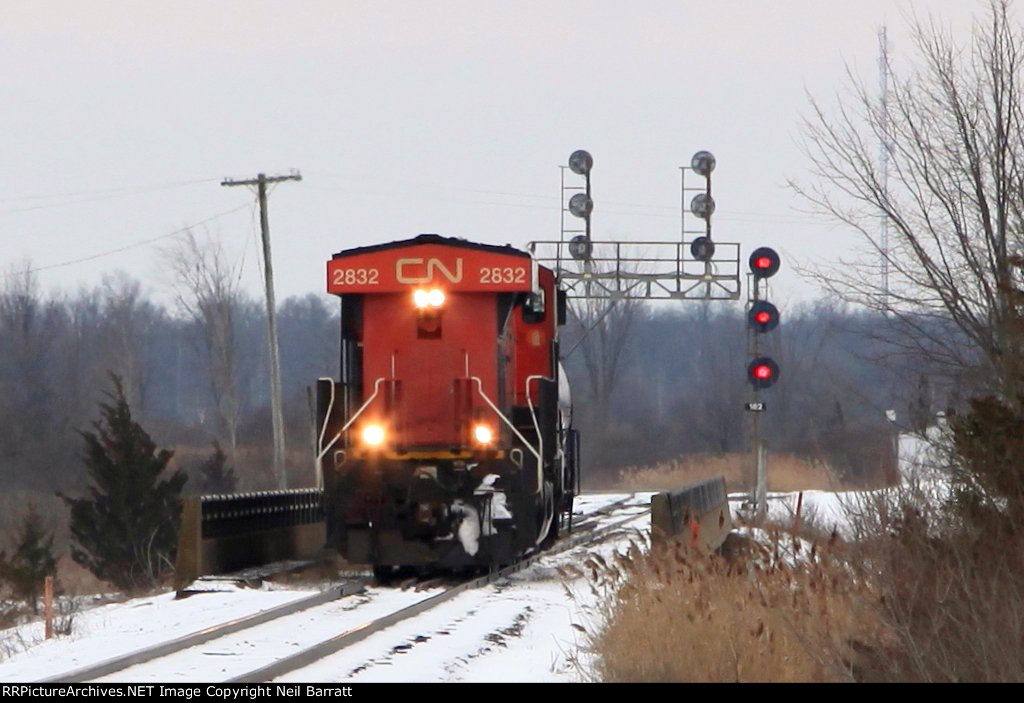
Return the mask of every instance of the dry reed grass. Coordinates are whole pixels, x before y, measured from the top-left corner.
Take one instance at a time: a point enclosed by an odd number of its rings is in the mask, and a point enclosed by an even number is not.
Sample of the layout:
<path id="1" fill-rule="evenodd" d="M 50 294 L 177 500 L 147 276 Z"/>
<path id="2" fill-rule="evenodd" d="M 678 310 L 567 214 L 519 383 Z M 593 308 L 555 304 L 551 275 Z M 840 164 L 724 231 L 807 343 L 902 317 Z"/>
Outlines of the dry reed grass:
<path id="1" fill-rule="evenodd" d="M 677 541 L 664 546 L 657 545 L 647 554 L 640 544 L 611 561 L 593 559 L 586 564 L 593 588 L 601 593 L 603 627 L 590 635 L 596 658 L 595 678 L 607 682 L 822 682 L 853 681 L 864 678 L 872 657 L 866 657 L 881 639 L 881 625 L 863 605 L 873 601 L 872 589 L 864 582 L 853 577 L 842 561 L 814 546 L 799 563 L 789 563 L 779 557 L 780 551 L 749 544 L 737 549 L 734 543 L 731 559 L 698 555 Z"/>
<path id="2" fill-rule="evenodd" d="M 1024 527 L 996 501 L 988 505 L 965 504 L 955 492 L 946 504 L 937 502 L 932 488 L 907 485 L 887 496 L 874 496 L 873 510 L 864 510 L 857 542 L 850 545 L 849 565 L 872 579 L 880 596 L 876 609 L 896 642 L 892 653 L 875 661 L 876 678 L 883 681 L 966 682 L 1024 682 Z"/>
<path id="3" fill-rule="evenodd" d="M 610 563 L 595 560 L 587 564 L 589 580 L 601 594 L 600 630 L 590 633 L 597 664 L 593 675 L 603 681 L 763 681 L 1024 682 L 1024 527 L 1006 501 L 978 502 L 977 496 L 927 484 L 904 486 L 865 494 L 861 502 L 851 507 L 850 542 L 823 536 L 812 515 L 806 515 L 796 532 L 781 525 L 761 532 L 771 537 L 765 544 L 730 536 L 726 557 L 699 557 L 677 543 L 645 553 L 640 544 Z"/>
<path id="4" fill-rule="evenodd" d="M 725 477 L 727 485 L 736 489 L 750 483 L 751 457 L 749 453 L 730 453 L 719 455 L 689 455 L 651 467 L 630 467 L 620 471 L 617 478 L 600 488 L 624 490 L 674 490 L 689 483 L 719 476 Z M 827 464 L 817 461 L 812 461 L 793 455 L 780 453 L 768 455 L 768 489 L 772 491 L 789 492 L 803 490 L 839 490 L 843 489 Z"/>

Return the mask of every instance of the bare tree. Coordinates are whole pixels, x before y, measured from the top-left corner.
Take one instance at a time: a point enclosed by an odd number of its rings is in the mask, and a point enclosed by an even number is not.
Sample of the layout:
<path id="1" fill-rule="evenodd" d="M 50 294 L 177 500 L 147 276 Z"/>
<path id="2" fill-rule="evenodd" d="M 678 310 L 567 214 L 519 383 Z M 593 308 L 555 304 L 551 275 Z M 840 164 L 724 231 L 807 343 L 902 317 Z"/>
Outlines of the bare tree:
<path id="1" fill-rule="evenodd" d="M 102 310 L 103 334 L 109 367 L 106 371 L 114 373 L 123 380 L 125 395 L 131 406 L 141 411 L 145 411 L 146 365 L 142 346 L 145 335 L 155 316 L 153 306 L 142 298 L 140 282 L 121 271 L 103 276 L 102 288 Z"/>
<path id="2" fill-rule="evenodd" d="M 598 299 L 581 299 L 574 302 L 569 309 L 578 334 L 578 352 L 582 357 L 595 427 L 603 437 L 608 427 L 608 422 L 613 403 L 613 393 L 625 366 L 632 328 L 643 310 L 643 301 L 633 298 L 625 298 L 620 300 Z"/>
<path id="3" fill-rule="evenodd" d="M 891 82 L 885 102 L 850 73 L 851 92 L 838 99 L 834 112 L 812 99 L 812 114 L 804 122 L 805 150 L 812 162 L 813 185 L 792 184 L 816 209 L 858 230 L 868 245 L 865 257 L 818 274 L 818 278 L 836 295 L 888 313 L 901 333 L 889 340 L 905 351 L 920 353 L 953 373 L 969 368 L 977 388 L 1014 400 L 1023 387 L 1024 337 L 1020 333 L 1021 311 L 1010 298 L 1016 281 L 1013 257 L 1024 252 L 1024 119 L 1021 71 L 1024 54 L 1024 35 L 1011 16 L 1011 0 L 991 0 L 986 18 L 976 22 L 970 41 L 963 46 L 934 21 L 916 20 L 912 26 L 918 60 L 903 77 L 890 67 Z M 880 217 L 886 218 L 889 240 L 887 250 L 882 247 Z M 878 157 L 880 145 L 887 145 L 888 179 Z M 890 274 L 888 286 L 881 276 L 884 260 Z M 955 334 L 937 333 L 950 323 Z"/>
<path id="4" fill-rule="evenodd" d="M 196 324 L 205 346 L 212 388 L 217 410 L 220 437 L 228 447 L 233 464 L 237 465 L 237 437 L 240 413 L 240 404 L 235 375 L 237 355 L 235 332 L 235 312 L 241 300 L 237 270 L 227 262 L 225 253 L 219 243 L 208 237 L 202 244 L 190 230 L 167 251 L 167 256 L 174 279 L 174 289 L 178 308 Z"/>

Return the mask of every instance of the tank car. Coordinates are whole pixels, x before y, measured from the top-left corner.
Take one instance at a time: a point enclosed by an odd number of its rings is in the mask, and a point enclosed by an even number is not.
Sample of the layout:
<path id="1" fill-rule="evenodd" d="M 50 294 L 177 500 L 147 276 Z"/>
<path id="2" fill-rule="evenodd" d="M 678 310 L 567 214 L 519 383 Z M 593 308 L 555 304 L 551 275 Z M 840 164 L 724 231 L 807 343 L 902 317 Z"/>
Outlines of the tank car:
<path id="1" fill-rule="evenodd" d="M 341 297 L 340 379 L 319 379 L 317 394 L 318 461 L 324 493 L 328 545 L 352 563 L 371 564 L 379 574 L 401 567 L 494 567 L 553 542 L 570 513 L 578 487 L 579 436 L 572 427 L 569 391 L 559 360 L 559 327 L 565 323 L 566 301 L 552 272 L 518 249 L 426 234 L 411 239 L 340 251 L 327 262 L 327 291 Z"/>

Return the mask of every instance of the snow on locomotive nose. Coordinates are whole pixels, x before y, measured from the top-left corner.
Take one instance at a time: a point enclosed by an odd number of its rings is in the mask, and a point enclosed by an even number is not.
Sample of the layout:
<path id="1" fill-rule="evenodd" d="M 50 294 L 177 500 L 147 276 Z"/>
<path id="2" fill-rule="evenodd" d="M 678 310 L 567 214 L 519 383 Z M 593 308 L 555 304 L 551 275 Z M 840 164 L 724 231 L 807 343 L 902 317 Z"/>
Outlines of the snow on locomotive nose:
<path id="1" fill-rule="evenodd" d="M 565 301 L 552 271 L 537 264 L 530 255 L 509 246 L 496 246 L 424 234 L 413 239 L 342 251 L 327 262 L 327 291 L 341 297 L 341 377 L 318 382 L 318 434 L 329 543 L 351 562 L 371 564 L 382 570 L 397 566 L 458 566 L 503 564 L 556 538 L 562 513 L 572 510 L 578 441 L 566 403 L 567 388 L 558 359 L 558 329 L 564 323 Z"/>

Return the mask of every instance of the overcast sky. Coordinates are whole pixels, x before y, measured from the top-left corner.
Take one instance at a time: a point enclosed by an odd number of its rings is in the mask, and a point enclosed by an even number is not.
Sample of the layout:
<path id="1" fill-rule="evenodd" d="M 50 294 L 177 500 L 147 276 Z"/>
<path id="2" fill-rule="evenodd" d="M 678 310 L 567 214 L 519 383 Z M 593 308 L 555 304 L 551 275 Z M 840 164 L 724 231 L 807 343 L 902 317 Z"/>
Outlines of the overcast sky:
<path id="1" fill-rule="evenodd" d="M 876 85 L 879 28 L 886 23 L 897 66 L 906 64 L 908 13 L 933 14 L 964 38 L 983 4 L 966 0 L 858 0 L 490 1 L 188 0 L 0 0 L 0 262 L 4 271 L 32 262 L 46 291 L 97 284 L 108 271 L 127 270 L 159 296 L 169 281 L 160 256 L 170 233 L 196 223 L 223 242 L 253 295 L 261 291 L 253 195 L 243 188 L 221 188 L 219 180 L 300 170 L 304 181 L 276 186 L 269 202 L 278 297 L 324 290 L 324 263 L 335 251 L 429 232 L 515 246 L 559 236 L 559 169 L 573 149 L 586 148 L 594 155 L 594 239 L 671 240 L 679 237 L 679 169 L 697 149 L 710 149 L 716 156 L 714 238 L 777 248 L 788 262 L 834 259 L 857 244 L 856 236 L 796 211 L 786 180 L 806 178 L 798 145 L 800 115 L 807 112 L 806 92 L 826 98 L 842 87 L 847 64 Z M 816 292 L 788 267 L 774 281 L 780 301 L 813 297 Z"/>

